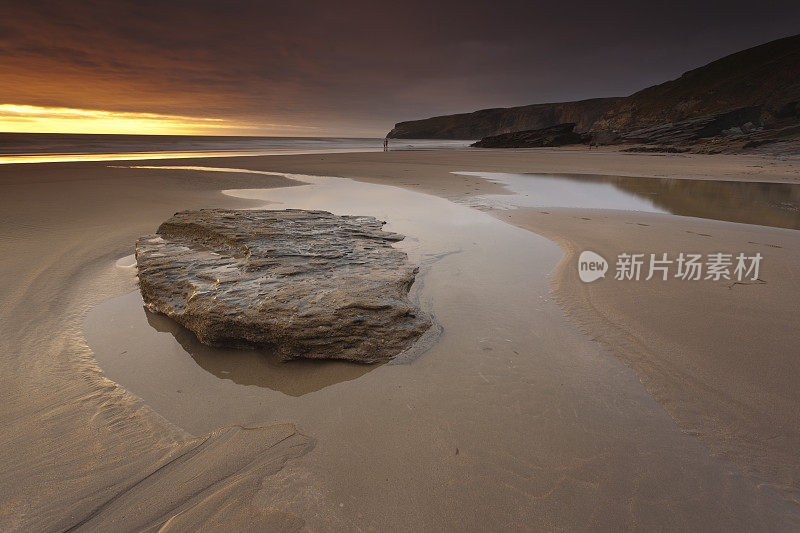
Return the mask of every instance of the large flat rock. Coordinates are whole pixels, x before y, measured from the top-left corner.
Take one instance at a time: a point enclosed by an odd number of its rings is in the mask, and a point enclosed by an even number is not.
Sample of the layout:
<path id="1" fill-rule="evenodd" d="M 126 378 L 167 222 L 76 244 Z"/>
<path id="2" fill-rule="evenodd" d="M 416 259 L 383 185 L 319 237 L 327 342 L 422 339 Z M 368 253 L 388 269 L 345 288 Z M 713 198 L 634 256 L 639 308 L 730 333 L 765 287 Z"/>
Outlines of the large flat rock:
<path id="1" fill-rule="evenodd" d="M 323 211 L 287 210 L 207 210 L 178 212 L 160 226 L 156 234 L 140 238 L 135 246 L 140 288 L 147 309 L 167 315 L 195 333 L 201 342 L 211 346 L 273 349 L 283 358 L 345 359 L 360 362 L 387 361 L 409 348 L 432 324 L 432 319 L 409 301 L 408 294 L 418 269 L 409 263 L 406 254 L 391 245 L 404 236 L 382 230 L 383 222 L 369 216 L 339 216 Z"/>

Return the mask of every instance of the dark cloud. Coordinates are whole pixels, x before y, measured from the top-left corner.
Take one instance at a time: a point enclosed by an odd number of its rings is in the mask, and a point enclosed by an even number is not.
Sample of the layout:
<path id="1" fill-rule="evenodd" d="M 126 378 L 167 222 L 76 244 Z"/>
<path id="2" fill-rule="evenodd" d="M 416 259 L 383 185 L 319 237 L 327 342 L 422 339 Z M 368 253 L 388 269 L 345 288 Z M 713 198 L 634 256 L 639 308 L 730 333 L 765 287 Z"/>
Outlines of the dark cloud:
<path id="1" fill-rule="evenodd" d="M 0 55 L 0 103 L 219 117 L 250 123 L 294 124 L 316 128 L 306 134 L 380 134 L 400 120 L 481 108 L 625 94 L 674 77 L 684 71 L 743 48 L 795 33 L 800 14 L 797 2 L 758 3 L 718 2 L 333 2 L 138 1 L 22 2 L 0 0 Z"/>

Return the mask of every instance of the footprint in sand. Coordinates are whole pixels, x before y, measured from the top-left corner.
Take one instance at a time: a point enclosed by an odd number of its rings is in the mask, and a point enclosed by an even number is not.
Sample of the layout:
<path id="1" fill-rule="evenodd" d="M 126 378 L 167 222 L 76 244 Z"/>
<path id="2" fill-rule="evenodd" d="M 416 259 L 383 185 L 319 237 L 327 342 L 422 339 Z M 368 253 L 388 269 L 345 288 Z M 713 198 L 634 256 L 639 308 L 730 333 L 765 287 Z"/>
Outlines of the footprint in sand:
<path id="1" fill-rule="evenodd" d="M 762 243 L 754 242 L 752 241 L 748 241 L 748 244 L 752 244 L 759 245 L 767 246 L 769 247 L 782 249 L 783 247 L 779 245 L 774 244 Z"/>

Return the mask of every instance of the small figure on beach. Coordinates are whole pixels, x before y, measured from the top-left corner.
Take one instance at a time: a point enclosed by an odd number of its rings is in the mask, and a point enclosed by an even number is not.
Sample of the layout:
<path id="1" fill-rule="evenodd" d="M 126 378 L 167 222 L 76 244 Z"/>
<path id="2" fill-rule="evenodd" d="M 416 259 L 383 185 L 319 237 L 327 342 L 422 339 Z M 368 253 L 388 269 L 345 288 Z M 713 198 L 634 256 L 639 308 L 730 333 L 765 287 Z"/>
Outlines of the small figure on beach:
<path id="1" fill-rule="evenodd" d="M 388 146 L 389 140 L 388 142 L 388 137 L 383 140 L 383 145 L 384 151 L 388 151 Z"/>

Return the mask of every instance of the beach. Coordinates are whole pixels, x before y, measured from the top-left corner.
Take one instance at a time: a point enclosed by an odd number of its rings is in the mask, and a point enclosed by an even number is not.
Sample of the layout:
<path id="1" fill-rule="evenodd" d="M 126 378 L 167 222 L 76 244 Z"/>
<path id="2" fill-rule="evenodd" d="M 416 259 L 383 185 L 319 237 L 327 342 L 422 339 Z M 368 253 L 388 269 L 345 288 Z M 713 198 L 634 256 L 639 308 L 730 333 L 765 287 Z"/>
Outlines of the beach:
<path id="1" fill-rule="evenodd" d="M 102 529 L 157 530 L 228 527 L 282 530 L 691 529 L 796 530 L 800 524 L 800 431 L 796 326 L 800 230 L 654 212 L 562 207 L 498 207 L 484 198 L 510 194 L 506 186 L 479 173 L 617 176 L 800 185 L 800 158 L 747 155 L 636 154 L 619 151 L 545 150 L 439 150 L 0 165 L 2 220 L 1 315 L 7 331 L 0 341 L 3 420 L 0 528 L 29 530 Z M 441 326 L 441 337 L 414 359 L 375 367 L 328 366 L 307 380 L 308 367 L 299 366 L 274 379 L 251 376 L 259 360 L 239 354 L 239 369 L 223 367 L 166 324 L 156 324 L 142 312 L 133 269 L 115 264 L 132 253 L 136 239 L 152 232 L 176 211 L 211 207 L 328 209 L 335 213 L 382 216 L 407 238 L 400 245 L 422 268 L 412 293 Z M 575 259 L 585 249 L 611 259 L 622 253 L 761 253 L 763 261 L 759 278 L 750 283 L 679 280 L 581 283 Z M 126 167 L 220 167 L 229 171 Z"/>

